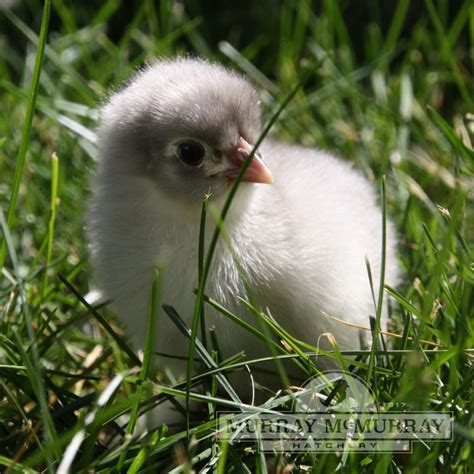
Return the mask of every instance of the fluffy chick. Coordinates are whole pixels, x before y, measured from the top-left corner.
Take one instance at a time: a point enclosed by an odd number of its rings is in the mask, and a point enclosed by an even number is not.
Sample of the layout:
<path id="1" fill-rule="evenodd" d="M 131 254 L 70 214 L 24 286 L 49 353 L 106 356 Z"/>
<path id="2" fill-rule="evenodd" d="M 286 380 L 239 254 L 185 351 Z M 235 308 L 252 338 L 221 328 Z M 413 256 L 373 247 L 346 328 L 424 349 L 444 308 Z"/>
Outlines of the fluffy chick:
<path id="1" fill-rule="evenodd" d="M 164 270 L 160 302 L 172 305 L 190 326 L 194 303 L 194 290 L 197 286 L 199 224 L 203 197 L 210 193 L 212 206 L 221 207 L 245 157 L 250 153 L 261 131 L 258 93 L 245 78 L 218 65 L 199 59 L 180 58 L 160 61 L 135 75 L 125 87 L 112 95 L 103 110 L 103 120 L 99 135 L 100 157 L 87 219 L 87 228 L 97 280 L 139 348 L 144 344 L 151 285 L 155 266 Z M 324 151 L 265 139 L 260 147 L 238 190 L 225 223 L 234 250 L 258 305 L 298 339 L 317 345 L 322 334 L 331 332 L 342 349 L 359 349 L 359 330 L 335 321 L 332 316 L 364 327 L 369 325 L 369 315 L 375 312 L 365 262 L 366 256 L 370 263 L 377 293 L 381 262 L 381 214 L 372 185 L 348 163 Z M 230 250 L 222 238 L 216 251 L 206 289 L 208 295 L 252 324 L 256 321 L 240 303 L 238 297 L 247 298 L 245 286 Z M 268 353 L 265 345 L 220 314 L 206 307 L 207 327 L 214 326 L 225 357 L 243 350 L 250 359 Z M 160 308 L 155 351 L 182 357 L 187 357 L 187 342 Z M 393 227 L 388 223 L 386 282 L 395 286 L 398 276 Z M 160 363 L 182 378 L 186 362 L 164 357 Z M 210 216 L 207 223 L 207 236 L 211 235 L 214 222 Z"/>

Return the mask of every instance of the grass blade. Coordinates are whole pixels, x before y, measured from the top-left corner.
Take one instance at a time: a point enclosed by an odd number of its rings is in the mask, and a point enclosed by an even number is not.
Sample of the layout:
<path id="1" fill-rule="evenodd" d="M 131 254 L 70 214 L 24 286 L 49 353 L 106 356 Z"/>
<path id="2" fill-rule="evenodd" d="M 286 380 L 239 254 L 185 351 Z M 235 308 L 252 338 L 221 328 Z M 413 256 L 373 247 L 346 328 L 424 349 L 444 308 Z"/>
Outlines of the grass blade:
<path id="1" fill-rule="evenodd" d="M 48 270 L 51 261 L 52 247 L 54 236 L 54 231 L 56 216 L 56 212 L 58 193 L 59 158 L 54 152 L 51 159 L 51 187 L 50 210 L 50 216 L 48 226 L 46 250 L 46 260 L 41 293 L 43 299 L 45 298 L 48 280 Z"/>
<path id="2" fill-rule="evenodd" d="M 382 238 L 381 259 L 380 276 L 375 323 L 372 333 L 372 340 L 371 353 L 369 361 L 369 366 L 367 378 L 370 385 L 371 381 L 371 378 L 374 373 L 375 353 L 378 349 L 379 343 L 379 338 L 382 337 L 380 333 L 381 329 L 381 321 L 384 299 L 385 273 L 386 262 L 387 226 L 386 203 L 386 185 L 385 176 L 382 176 L 381 185 L 382 220 Z"/>
<path id="3" fill-rule="evenodd" d="M 18 263 L 8 227 L 2 210 L 0 207 L 0 216 L 1 226 L 3 230 L 5 243 L 10 255 L 17 280 L 19 289 L 20 301 L 26 325 L 32 356 L 30 357 L 23 346 L 19 337 L 16 331 L 13 332 L 18 348 L 27 370 L 33 389 L 35 395 L 41 408 L 41 416 L 49 444 L 46 448 L 47 456 L 51 470 L 54 463 L 54 459 L 58 459 L 59 455 L 59 451 L 57 443 L 57 434 L 51 416 L 49 409 L 46 388 L 43 381 L 43 368 L 38 353 L 38 347 L 33 327 L 33 323 L 28 305 L 26 293 L 18 268 Z"/>
<path id="4" fill-rule="evenodd" d="M 87 302 L 80 293 L 62 274 L 58 274 L 59 278 L 62 282 L 76 297 L 88 310 L 97 320 L 101 325 L 115 341 L 118 345 L 130 358 L 139 368 L 142 364 L 139 358 L 120 336 L 115 332 L 111 326 L 96 309 Z"/>
<path id="5" fill-rule="evenodd" d="M 214 231 L 201 277 L 196 298 L 192 322 L 191 335 L 188 354 L 187 375 L 188 386 L 186 391 L 189 391 L 192 375 L 197 332 L 204 299 L 205 287 L 211 264 L 220 233 L 219 225 Z M 224 204 L 221 215 L 222 222 L 224 222 L 240 183 L 251 162 L 256 151 L 278 118 L 289 103 L 309 77 L 312 70 L 308 70 L 301 80 L 293 90 L 287 96 L 268 122 L 254 146 L 254 148 L 244 162 Z M 189 434 L 189 395 L 186 399 L 187 423 L 187 431 Z"/>
<path id="6" fill-rule="evenodd" d="M 187 339 L 191 339 L 191 331 L 180 316 L 178 314 L 175 309 L 167 305 L 162 305 L 165 312 L 176 325 Z M 196 337 L 195 342 L 196 352 L 199 357 L 204 363 L 208 369 L 217 369 L 218 367 L 216 363 L 198 339 Z M 237 403 L 241 403 L 240 399 L 226 378 L 222 374 L 218 374 L 216 377 L 220 384 L 226 391 L 232 400 Z M 189 415 L 189 410 L 186 411 Z"/>
<path id="7" fill-rule="evenodd" d="M 29 96 L 27 111 L 22 133 L 11 191 L 9 208 L 6 221 L 8 229 L 12 229 L 16 206 L 21 182 L 24 170 L 26 159 L 26 154 L 28 149 L 33 119 L 35 111 L 44 56 L 46 42 L 48 30 L 51 2 L 50 0 L 45 0 L 44 5 L 39 39 Z M 6 251 L 6 244 L 4 238 L 0 251 L 0 271 L 3 267 Z"/>
<path id="8" fill-rule="evenodd" d="M 133 433 L 137 422 L 139 409 L 144 387 L 144 383 L 149 376 L 150 362 L 154 344 L 158 310 L 157 312 L 158 306 L 157 302 L 158 298 L 159 290 L 161 283 L 161 273 L 156 269 L 152 285 L 151 298 L 149 308 L 149 312 L 146 333 L 146 338 L 144 350 L 143 362 L 139 378 L 140 384 L 138 385 L 135 397 L 135 402 L 133 406 L 129 421 L 127 425 L 126 436 L 131 436 Z M 117 466 L 118 473 L 122 468 L 128 451 L 125 448 L 120 457 Z"/>

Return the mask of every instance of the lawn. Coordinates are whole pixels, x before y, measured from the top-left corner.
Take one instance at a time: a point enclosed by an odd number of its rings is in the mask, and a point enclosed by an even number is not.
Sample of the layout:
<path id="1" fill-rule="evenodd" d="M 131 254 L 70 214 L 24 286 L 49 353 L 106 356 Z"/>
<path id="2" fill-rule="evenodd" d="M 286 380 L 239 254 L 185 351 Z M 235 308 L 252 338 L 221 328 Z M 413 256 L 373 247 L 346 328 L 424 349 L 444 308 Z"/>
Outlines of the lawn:
<path id="1" fill-rule="evenodd" d="M 0 2 L 0 200 L 1 204 L 0 357 L 0 466 L 7 472 L 317 472 L 473 472 L 474 246 L 474 3 L 470 0 L 376 2 L 269 0 L 259 2 L 165 1 L 121 2 L 117 0 L 82 2 L 14 0 Z M 260 89 L 265 123 L 274 122 L 270 134 L 286 141 L 327 149 L 354 163 L 371 180 L 398 232 L 402 282 L 398 288 L 385 287 L 385 298 L 390 298 L 391 331 L 374 350 L 340 354 L 336 346 L 332 354 L 338 364 L 368 382 L 384 412 L 410 411 L 449 412 L 453 420 L 451 441 L 413 443 L 411 452 L 322 452 L 308 448 L 302 452 L 264 453 L 254 444 L 232 443 L 216 437 L 215 409 L 224 406 L 239 410 L 227 393 L 213 390 L 226 373 L 241 367 L 241 354 L 224 362 L 206 352 L 211 392 L 199 397 L 207 411 L 190 427 L 169 435 L 163 425 L 151 431 L 132 429 L 136 414 L 169 397 L 185 398 L 184 385 L 164 386 L 161 374 L 146 370 L 105 303 L 89 304 L 86 297 L 94 287 L 82 220 L 96 159 L 96 130 L 101 102 L 140 66 L 154 58 L 194 53 L 241 71 Z M 318 373 L 317 362 L 305 356 L 306 348 L 262 314 L 261 323 L 282 342 L 278 357 L 298 357 L 311 376 Z M 266 408 L 285 404 L 286 391 L 269 398 Z M 298 83 L 302 83 L 277 118 L 276 113 Z M 366 316 L 369 328 L 375 314 Z"/>

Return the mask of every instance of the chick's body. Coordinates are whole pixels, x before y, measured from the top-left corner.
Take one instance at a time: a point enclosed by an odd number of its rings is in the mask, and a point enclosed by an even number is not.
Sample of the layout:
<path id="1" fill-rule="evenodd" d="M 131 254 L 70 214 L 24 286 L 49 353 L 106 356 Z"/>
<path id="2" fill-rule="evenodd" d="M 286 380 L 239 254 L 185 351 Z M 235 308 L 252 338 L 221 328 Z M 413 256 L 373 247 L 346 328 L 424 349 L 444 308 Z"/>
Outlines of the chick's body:
<path id="1" fill-rule="evenodd" d="M 197 286 L 199 226 L 202 197 L 210 190 L 212 205 L 220 209 L 229 189 L 229 161 L 243 143 L 255 143 L 258 133 L 258 102 L 253 90 L 244 79 L 222 68 L 200 60 L 182 59 L 159 63 L 138 75 L 127 88 L 113 96 L 106 107 L 100 136 L 101 157 L 88 219 L 88 231 L 97 280 L 138 347 L 143 347 L 153 274 L 156 265 L 164 271 L 160 302 L 172 305 L 190 325 L 194 306 L 194 290 Z M 273 184 L 260 184 L 267 181 L 263 164 L 240 185 L 225 223 L 235 255 L 221 238 L 214 257 L 206 288 L 208 295 L 255 326 L 255 319 L 244 308 L 238 297 L 247 298 L 243 280 L 234 260 L 236 255 L 259 307 L 270 312 L 279 323 L 297 338 L 315 345 L 323 333 L 332 333 L 341 348 L 358 349 L 359 343 L 358 330 L 335 321 L 333 317 L 364 326 L 369 325 L 369 314 L 375 313 L 365 261 L 368 257 L 377 291 L 382 247 L 381 216 L 372 187 L 364 177 L 347 163 L 324 152 L 266 139 L 258 149 L 273 178 Z M 224 357 L 243 351 L 251 358 L 268 354 L 264 344 L 223 316 L 206 307 L 206 327 L 214 326 Z M 187 357 L 187 342 L 164 313 L 160 310 L 155 350 L 159 352 Z M 386 283 L 396 284 L 397 276 L 393 232 L 388 224 Z M 191 140 L 202 143 L 204 156 L 198 166 L 186 154 Z M 178 376 L 183 375 L 186 362 L 165 358 L 161 364 L 171 367 Z M 208 215 L 206 234 L 208 243 L 215 223 Z M 228 133 L 227 142 L 214 136 Z M 226 114 L 232 107 L 234 116 Z"/>

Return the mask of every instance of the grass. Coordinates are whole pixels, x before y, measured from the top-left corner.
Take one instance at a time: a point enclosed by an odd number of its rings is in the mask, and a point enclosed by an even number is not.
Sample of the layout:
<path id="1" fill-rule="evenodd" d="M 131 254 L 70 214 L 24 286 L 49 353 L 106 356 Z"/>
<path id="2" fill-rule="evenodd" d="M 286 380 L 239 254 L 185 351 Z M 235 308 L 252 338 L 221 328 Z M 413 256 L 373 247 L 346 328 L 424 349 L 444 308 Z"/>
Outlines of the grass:
<path id="1" fill-rule="evenodd" d="M 277 10 L 266 0 L 251 8 L 245 26 L 238 21 L 243 9 L 207 11 L 196 1 L 181 9 L 171 2 L 144 1 L 132 12 L 115 0 L 101 2 L 99 9 L 53 0 L 48 33 L 48 1 L 28 0 L 15 9 L 0 9 L 0 84 L 2 107 L 0 118 L 0 195 L 2 211 L 2 277 L 0 285 L 0 464 L 8 472 L 124 472 L 195 471 L 240 472 L 331 472 L 337 468 L 344 472 L 469 472 L 473 470 L 472 365 L 474 298 L 473 206 L 474 170 L 474 7 L 469 0 L 455 2 L 398 2 L 390 14 L 377 2 L 367 2 L 362 21 L 346 2 L 281 2 Z M 272 411 L 289 401 L 288 393 L 276 394 L 258 409 L 243 405 L 234 392 L 225 374 L 257 363 L 243 362 L 242 353 L 223 361 L 209 347 L 219 343 L 219 334 L 207 334 L 215 344 L 206 344 L 198 331 L 201 309 L 210 306 L 269 345 L 268 358 L 290 359 L 309 375 L 320 373 L 310 353 L 323 350 L 300 342 L 249 301 L 243 301 L 261 324 L 251 327 L 204 294 L 209 257 L 200 252 L 200 278 L 194 323 L 191 328 L 169 306 L 166 312 L 190 342 L 189 367 L 198 359 L 205 372 L 175 386 L 165 386 L 148 367 L 154 365 L 149 341 L 142 363 L 106 307 L 93 307 L 83 299 L 91 287 L 91 273 L 82 226 L 89 177 L 94 166 L 97 107 L 108 89 L 121 83 L 132 70 L 151 57 L 192 51 L 243 71 L 261 89 L 265 123 L 270 123 L 277 107 L 301 79 L 303 69 L 312 71 L 273 125 L 271 133 L 284 140 L 326 148 L 355 163 L 378 188 L 384 183 L 381 201 L 398 228 L 403 283 L 373 297 L 376 302 L 391 295 L 392 336 L 384 337 L 372 351 L 329 352 L 341 367 L 349 367 L 370 382 L 378 401 L 389 410 L 452 411 L 454 422 L 453 442 L 414 444 L 412 453 L 292 453 L 264 455 L 246 446 L 213 439 L 215 411 L 223 406 L 233 411 Z M 164 428 L 132 435 L 137 414 L 170 397 L 185 401 L 187 396 L 206 405 L 209 416 L 172 435 Z M 126 426 L 119 428 L 118 416 L 132 413 Z M 379 313 L 366 323 L 376 331 Z M 206 391 L 197 390 L 204 380 Z"/>

